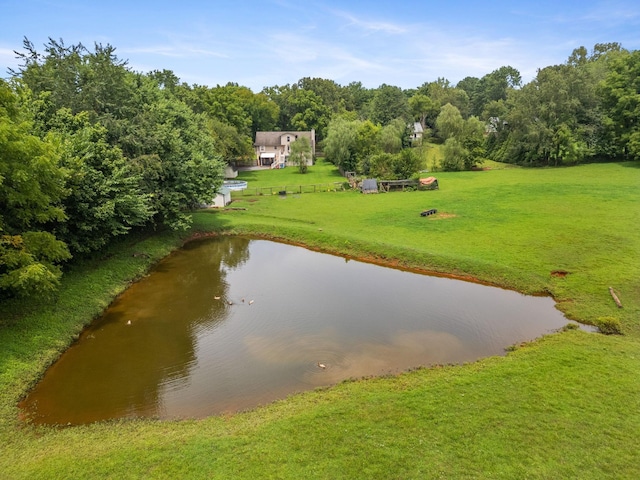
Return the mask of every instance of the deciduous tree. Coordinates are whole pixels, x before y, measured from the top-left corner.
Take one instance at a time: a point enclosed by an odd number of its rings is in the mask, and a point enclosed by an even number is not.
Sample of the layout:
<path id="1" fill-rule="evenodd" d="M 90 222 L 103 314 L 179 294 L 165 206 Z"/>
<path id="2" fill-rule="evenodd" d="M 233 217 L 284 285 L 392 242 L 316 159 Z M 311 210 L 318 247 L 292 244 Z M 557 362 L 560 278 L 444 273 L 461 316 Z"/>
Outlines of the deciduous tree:
<path id="1" fill-rule="evenodd" d="M 31 134 L 32 125 L 19 106 L 18 98 L 6 82 L 0 79 L 0 150 L 2 157 L 0 161 L 0 296 L 51 292 L 57 287 L 61 272 L 59 263 L 70 258 L 67 246 L 46 229 L 65 220 L 61 202 L 66 193 L 64 187 L 64 172 L 58 164 L 58 156 L 54 145 Z"/>
<path id="2" fill-rule="evenodd" d="M 312 154 L 311 143 L 307 137 L 301 136 L 290 144 L 290 149 L 289 161 L 297 167 L 300 173 L 307 173 L 308 164 L 312 159 Z"/>

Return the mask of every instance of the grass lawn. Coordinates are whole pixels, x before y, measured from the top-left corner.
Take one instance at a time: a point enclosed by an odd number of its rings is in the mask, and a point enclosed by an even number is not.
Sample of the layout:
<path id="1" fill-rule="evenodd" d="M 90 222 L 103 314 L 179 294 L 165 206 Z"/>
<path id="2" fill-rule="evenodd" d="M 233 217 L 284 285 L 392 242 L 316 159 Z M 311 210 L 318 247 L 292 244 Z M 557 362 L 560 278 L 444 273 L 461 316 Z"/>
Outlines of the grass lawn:
<path id="1" fill-rule="evenodd" d="M 364 195 L 353 191 L 236 197 L 229 210 L 195 214 L 193 231 L 250 234 L 301 243 L 313 248 L 424 271 L 452 274 L 530 293 L 552 293 L 567 316 L 592 324 L 607 316 L 619 322 L 625 335 L 607 336 L 569 329 L 514 348 L 506 355 L 463 365 L 419 369 L 396 376 L 348 382 L 298 395 L 246 413 L 205 419 L 170 422 L 147 420 L 108 422 L 72 428 L 38 428 L 20 423 L 16 402 L 86 323 L 132 280 L 183 240 L 179 235 L 163 234 L 133 237 L 114 246 L 102 259 L 84 262 L 68 272 L 58 297 L 36 304 L 5 303 L 0 312 L 0 478 L 326 478 L 640 478 L 640 177 L 640 162 L 547 169 L 495 169 L 479 172 L 437 173 L 440 190 Z M 330 165 L 318 164 L 305 176 L 290 170 L 242 173 L 241 179 L 269 186 L 299 182 L 323 183 L 325 178 L 338 178 Z M 618 309 L 608 292 L 612 286 L 625 307 Z M 420 210 L 438 208 L 437 216 L 420 217 Z"/>
<path id="2" fill-rule="evenodd" d="M 248 182 L 248 189 L 244 192 L 232 192 L 233 198 L 238 198 L 248 194 L 253 195 L 257 193 L 269 194 L 276 193 L 282 190 L 289 191 L 299 191 L 299 186 L 317 185 L 318 187 L 323 186 L 323 190 L 327 190 L 328 188 L 335 189 L 334 184 L 338 183 L 341 185 L 345 182 L 345 178 L 341 176 L 336 167 L 323 159 L 323 157 L 316 160 L 315 164 L 309 167 L 306 173 L 300 173 L 298 169 L 294 167 L 289 167 L 284 169 L 252 170 L 239 172 L 237 180 L 243 180 Z M 302 191 L 312 191 L 309 188 Z"/>

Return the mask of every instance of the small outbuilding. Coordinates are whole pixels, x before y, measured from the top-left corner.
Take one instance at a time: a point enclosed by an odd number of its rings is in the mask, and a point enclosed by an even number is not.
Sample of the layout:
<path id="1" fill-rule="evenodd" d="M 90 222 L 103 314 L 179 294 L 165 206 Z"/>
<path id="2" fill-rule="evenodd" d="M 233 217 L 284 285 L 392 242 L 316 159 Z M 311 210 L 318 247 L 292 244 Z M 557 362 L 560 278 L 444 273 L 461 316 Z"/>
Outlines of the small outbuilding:
<path id="1" fill-rule="evenodd" d="M 377 180 L 375 179 L 365 179 L 362 181 L 361 188 L 361 192 L 366 194 L 369 193 L 378 193 L 378 187 Z"/>
<path id="2" fill-rule="evenodd" d="M 219 208 L 223 208 L 231 203 L 231 191 L 229 188 L 222 186 L 213 200 L 213 203 L 209 206 Z"/>

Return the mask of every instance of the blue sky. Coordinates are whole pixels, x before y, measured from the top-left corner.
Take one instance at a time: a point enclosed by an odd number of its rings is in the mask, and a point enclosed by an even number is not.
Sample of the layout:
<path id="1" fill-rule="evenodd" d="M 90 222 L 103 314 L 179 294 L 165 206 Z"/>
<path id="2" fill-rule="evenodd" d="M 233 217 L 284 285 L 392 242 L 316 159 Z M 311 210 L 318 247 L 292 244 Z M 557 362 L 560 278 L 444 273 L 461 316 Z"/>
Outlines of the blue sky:
<path id="1" fill-rule="evenodd" d="M 344 86 L 352 81 L 361 81 L 365 87 L 373 88 L 385 83 L 411 89 L 443 76 L 455 84 L 466 76 L 480 77 L 506 64 L 518 68 L 525 81 L 532 80 L 538 68 L 564 62 L 575 47 L 584 46 L 591 50 L 595 43 L 618 42 L 630 50 L 640 49 L 640 2 L 633 0 L 593 1 L 501 1 L 435 1 L 318 0 L 152 1 L 0 0 L 0 69 L 4 78 L 8 67 L 18 66 L 13 51 L 22 49 L 22 39 L 26 36 L 41 50 L 48 37 L 64 40 L 67 45 L 81 43 L 91 47 L 96 42 L 113 45 L 119 58 L 128 60 L 132 70 L 144 72 L 156 69 L 170 69 L 185 83 L 213 86 L 236 82 L 258 92 L 264 87 L 292 83 L 305 76 L 329 78 Z"/>

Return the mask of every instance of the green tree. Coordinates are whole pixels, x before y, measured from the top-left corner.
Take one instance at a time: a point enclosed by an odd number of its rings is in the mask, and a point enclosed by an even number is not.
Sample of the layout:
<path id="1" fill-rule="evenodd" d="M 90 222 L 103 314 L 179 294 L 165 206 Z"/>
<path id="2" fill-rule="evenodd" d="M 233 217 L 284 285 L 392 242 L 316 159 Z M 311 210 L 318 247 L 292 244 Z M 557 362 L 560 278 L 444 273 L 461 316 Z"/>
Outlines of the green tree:
<path id="1" fill-rule="evenodd" d="M 470 98 L 470 115 L 480 116 L 488 103 L 507 99 L 507 95 L 510 90 L 520 87 L 522 82 L 520 72 L 516 69 L 509 66 L 503 66 L 480 79 L 475 87 L 471 92 L 467 92 Z"/>
<path id="2" fill-rule="evenodd" d="M 388 180 L 396 179 L 397 178 L 394 171 L 394 154 L 383 152 L 379 152 L 372 155 L 367 159 L 366 168 L 362 173 L 369 177 Z"/>
<path id="3" fill-rule="evenodd" d="M 65 186 L 68 193 L 63 203 L 68 220 L 56 229 L 57 237 L 64 241 L 74 253 L 79 252 L 83 253 L 98 250 L 107 244 L 114 237 L 125 234 L 133 227 L 145 225 L 153 216 L 150 195 L 142 192 L 140 175 L 135 175 L 119 148 L 111 145 L 107 142 L 107 131 L 103 126 L 89 123 L 87 111 L 73 116 L 69 110 L 62 108 L 57 113 L 56 118 L 51 121 L 58 126 L 51 132 L 56 132 L 61 146 L 61 164 L 67 172 Z"/>
<path id="4" fill-rule="evenodd" d="M 464 120 L 456 107 L 448 104 L 442 107 L 441 112 L 436 121 L 439 134 L 444 141 L 444 158 L 441 165 L 444 170 L 459 170 L 470 169 L 477 164 L 482 162 L 485 154 L 484 143 L 485 124 L 475 117 Z"/>
<path id="5" fill-rule="evenodd" d="M 407 146 L 407 141 L 408 135 L 406 122 L 400 119 L 396 119 L 383 127 L 382 128 L 378 136 L 379 148 L 383 151 L 389 153 L 399 153 L 403 148 Z"/>
<path id="6" fill-rule="evenodd" d="M 343 87 L 343 96 L 345 103 L 345 107 L 347 111 L 351 111 L 357 114 L 356 118 L 359 118 L 363 119 L 368 117 L 369 105 L 373 96 L 373 91 L 364 87 L 361 82 L 352 82 Z"/>
<path id="7" fill-rule="evenodd" d="M 0 162 L 0 296 L 33 294 L 51 292 L 57 287 L 61 273 L 59 263 L 70 258 L 67 246 L 46 229 L 48 225 L 56 225 L 66 219 L 61 204 L 64 193 L 64 171 L 59 167 L 57 153 L 54 145 L 31 134 L 32 125 L 19 105 L 17 96 L 5 81 L 0 80 L 0 151 L 2 155 Z"/>
<path id="8" fill-rule="evenodd" d="M 302 131 L 308 131 L 312 129 L 316 131 L 318 140 L 322 140 L 326 134 L 326 129 L 330 121 L 332 115 L 329 108 L 316 93 L 310 90 L 297 89 L 291 98 L 291 103 L 296 112 L 291 119 L 291 124 L 292 129 Z"/>
<path id="9" fill-rule="evenodd" d="M 383 84 L 375 92 L 371 101 L 369 114 L 370 118 L 374 123 L 378 123 L 384 126 L 388 124 L 392 121 L 399 118 L 406 122 L 410 120 L 411 116 L 409 112 L 409 105 L 407 97 L 399 87 Z"/>
<path id="10" fill-rule="evenodd" d="M 420 170 L 422 166 L 422 161 L 415 149 L 407 148 L 395 154 L 384 152 L 375 153 L 369 157 L 368 166 L 368 171 L 362 172 L 369 176 L 385 180 L 406 179 L 410 178 Z"/>
<path id="11" fill-rule="evenodd" d="M 144 192 L 150 195 L 155 223 L 166 225 L 174 229 L 186 229 L 190 223 L 191 218 L 188 212 L 195 205 L 207 202 L 222 183 L 224 166 L 224 162 L 217 152 L 214 141 L 208 130 L 209 126 L 207 116 L 195 113 L 182 102 L 174 98 L 165 98 L 147 106 L 136 119 L 137 129 L 135 148 L 136 154 L 132 159 L 135 173 L 141 175 Z"/>
<path id="12" fill-rule="evenodd" d="M 356 144 L 355 153 L 358 163 L 362 163 L 370 155 L 376 152 L 380 149 L 380 134 L 382 130 L 382 126 L 374 124 L 371 120 L 358 120 L 355 122 L 356 128 Z"/>
<path id="13" fill-rule="evenodd" d="M 464 160 L 467 152 L 461 142 L 456 137 L 450 137 L 445 140 L 443 151 L 443 157 L 441 164 L 442 169 L 446 171 L 459 171 L 464 169 Z"/>
<path id="14" fill-rule="evenodd" d="M 433 116 L 427 116 L 425 121 L 428 127 L 432 127 L 435 121 L 435 116 L 437 116 L 440 108 L 448 103 L 456 107 L 464 118 L 468 117 L 470 106 L 470 102 L 469 97 L 466 91 L 460 88 L 454 88 L 446 78 L 438 78 L 436 81 L 424 83 L 421 87 L 419 87 L 416 93 L 423 94 L 431 98 L 434 104 Z"/>
<path id="15" fill-rule="evenodd" d="M 358 162 L 357 154 L 358 150 L 358 121 L 349 121 L 339 116 L 329 123 L 327 130 L 327 135 L 323 142 L 323 150 L 327 160 L 331 162 L 344 172 L 357 170 Z"/>
<path id="16" fill-rule="evenodd" d="M 311 144 L 308 138 L 301 136 L 290 144 L 290 153 L 288 161 L 297 166 L 300 173 L 307 173 L 308 164 L 312 161 L 312 153 Z"/>
<path id="17" fill-rule="evenodd" d="M 323 104 L 329 109 L 332 114 L 342 114 L 345 110 L 345 100 L 343 90 L 335 81 L 321 78 L 316 78 L 304 77 L 297 82 L 298 87 L 303 90 L 311 91 L 321 99 Z"/>
<path id="18" fill-rule="evenodd" d="M 416 120 L 419 121 L 423 129 L 427 129 L 427 124 L 426 122 L 428 117 L 433 117 L 437 114 L 438 108 L 435 103 L 431 98 L 423 94 L 417 93 L 408 100 L 411 113 Z"/>
<path id="19" fill-rule="evenodd" d="M 411 177 L 421 170 L 423 163 L 421 156 L 418 153 L 416 149 L 410 148 L 406 148 L 397 154 L 394 163 L 394 173 L 398 179 L 407 179 Z"/>
<path id="20" fill-rule="evenodd" d="M 627 156 L 634 159 L 640 159 L 640 151 L 638 147 L 638 138 L 640 134 L 640 51 L 636 50 L 632 52 L 622 52 L 612 57 L 609 63 L 609 70 L 599 90 L 608 119 L 607 126 L 616 145 L 616 154 L 623 156 Z"/>
<path id="21" fill-rule="evenodd" d="M 462 134 L 464 126 L 464 120 L 457 107 L 456 107 L 448 103 L 443 106 L 435 122 L 438 136 L 443 140 L 453 137 L 458 137 Z"/>
<path id="22" fill-rule="evenodd" d="M 240 134 L 234 126 L 228 124 L 217 118 L 208 118 L 207 121 L 208 130 L 213 140 L 216 151 L 228 165 L 233 161 L 246 162 L 253 158 L 254 153 L 252 140 L 248 136 Z"/>

